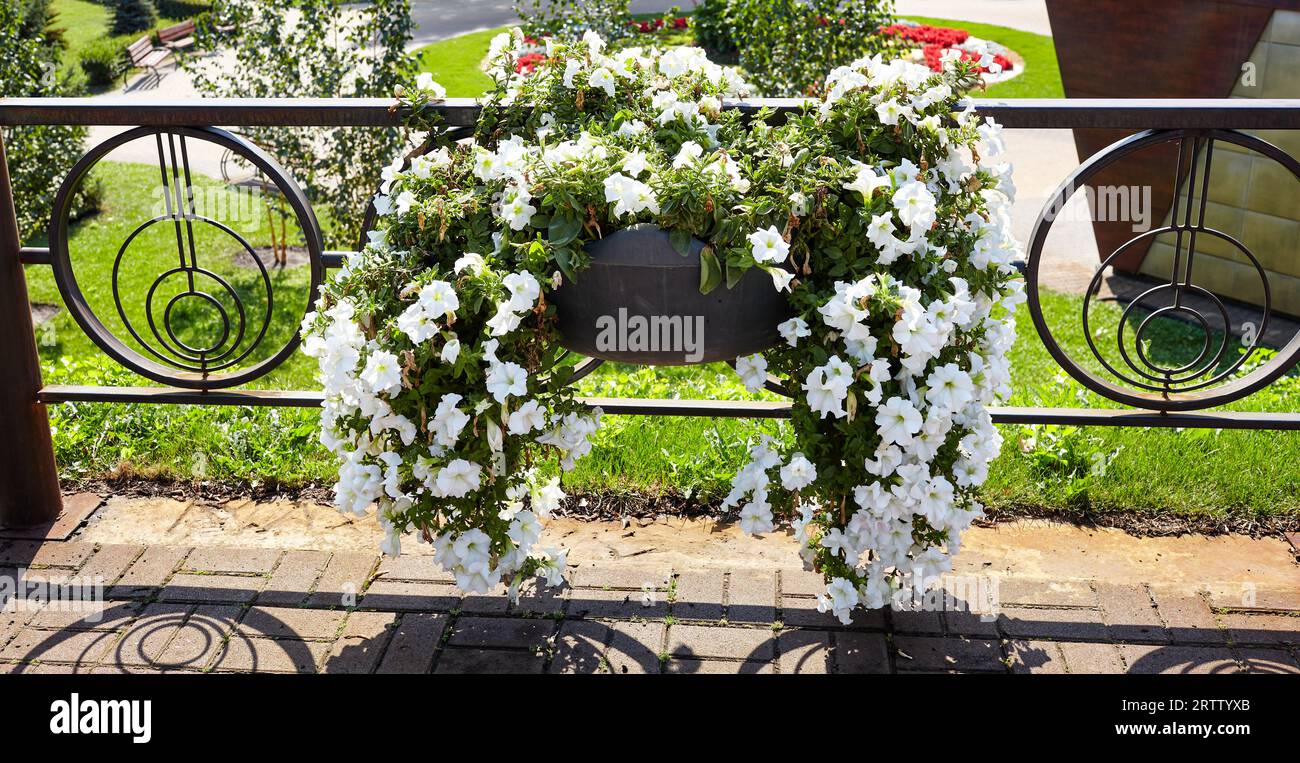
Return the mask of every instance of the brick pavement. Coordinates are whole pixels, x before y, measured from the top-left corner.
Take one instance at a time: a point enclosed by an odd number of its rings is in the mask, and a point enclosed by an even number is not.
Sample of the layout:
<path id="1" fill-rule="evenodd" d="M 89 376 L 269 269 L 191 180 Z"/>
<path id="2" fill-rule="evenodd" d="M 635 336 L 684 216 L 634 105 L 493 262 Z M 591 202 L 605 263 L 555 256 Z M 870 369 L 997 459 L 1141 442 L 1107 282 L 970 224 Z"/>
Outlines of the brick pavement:
<path id="1" fill-rule="evenodd" d="M 408 556 L 393 560 L 363 553 L 241 548 L 100 545 L 82 541 L 0 540 L 0 575 L 27 567 L 29 578 L 102 575 L 108 604 L 103 619 L 92 623 L 66 611 L 0 613 L 0 672 L 263 672 L 848 673 L 901 672 L 1088 673 L 1300 672 L 1300 596 L 1274 591 L 1246 598 L 1229 590 L 1193 594 L 1180 589 L 1084 580 L 1052 582 L 1009 576 L 999 579 L 1000 610 L 995 618 L 964 611 L 886 611 L 861 614 L 847 627 L 816 609 L 817 576 L 798 570 L 641 568 L 586 566 L 572 574 L 572 587 L 525 596 L 513 606 L 502 595 L 462 596 L 428 557 Z"/>

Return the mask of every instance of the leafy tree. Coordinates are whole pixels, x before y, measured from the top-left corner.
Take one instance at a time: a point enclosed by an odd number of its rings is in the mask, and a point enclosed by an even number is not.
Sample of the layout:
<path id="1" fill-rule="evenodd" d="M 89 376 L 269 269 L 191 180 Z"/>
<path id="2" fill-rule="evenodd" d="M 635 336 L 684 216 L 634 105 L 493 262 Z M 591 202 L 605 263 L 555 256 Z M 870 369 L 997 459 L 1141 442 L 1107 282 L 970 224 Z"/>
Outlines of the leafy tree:
<path id="1" fill-rule="evenodd" d="M 3 133 L 18 219 L 20 237 L 25 240 L 40 233 L 49 220 L 56 183 L 72 166 L 81 154 L 86 128 L 61 126 L 4 128 Z M 31 8 L 10 2 L 0 2 L 0 97 L 48 97 L 80 94 L 78 85 L 59 72 L 57 46 L 49 44 L 46 35 L 51 17 L 49 13 L 30 14 Z M 91 201 L 87 195 L 79 203 Z"/>
<path id="2" fill-rule="evenodd" d="M 410 79 L 415 61 L 404 51 L 412 29 L 409 0 L 377 0 L 361 6 L 338 0 L 218 0 L 199 26 L 198 48 L 226 48 L 234 52 L 217 66 L 197 55 L 182 61 L 201 94 L 219 97 L 394 97 L 397 87 Z M 398 130 L 366 128 L 272 128 L 246 128 L 239 131 L 274 156 L 304 188 L 313 203 L 328 210 L 334 227 L 325 233 L 333 246 L 353 246 L 357 240 L 365 211 L 380 182 L 380 172 L 402 150 L 404 137 Z M 225 35 L 216 30 L 216 19 L 235 30 Z"/>
<path id="3" fill-rule="evenodd" d="M 534 37 L 551 35 L 567 39 L 575 39 L 588 30 L 596 32 L 612 45 L 616 45 L 617 41 L 629 35 L 629 23 L 631 19 L 629 8 L 630 0 L 516 0 L 515 9 L 527 34 Z"/>
<path id="4" fill-rule="evenodd" d="M 158 16 L 156 8 L 152 0 L 116 0 L 114 7 L 113 34 L 129 34 L 149 30 L 158 24 Z"/>

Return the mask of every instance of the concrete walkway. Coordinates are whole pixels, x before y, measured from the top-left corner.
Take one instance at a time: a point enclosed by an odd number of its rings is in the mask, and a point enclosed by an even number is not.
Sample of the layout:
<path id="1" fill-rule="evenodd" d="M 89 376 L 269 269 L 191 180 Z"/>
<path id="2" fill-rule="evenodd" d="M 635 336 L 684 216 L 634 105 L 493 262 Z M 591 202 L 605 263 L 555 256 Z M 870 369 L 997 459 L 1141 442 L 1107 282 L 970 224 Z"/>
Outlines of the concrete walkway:
<path id="1" fill-rule="evenodd" d="M 850 627 L 815 611 L 819 577 L 795 568 L 792 540 L 781 534 L 757 540 L 713 523 L 669 519 L 638 525 L 553 520 L 545 538 L 570 547 L 571 584 L 561 591 L 527 592 L 516 606 L 502 595 L 462 596 L 416 543 L 399 559 L 381 559 L 373 550 L 379 532 L 371 520 L 353 520 L 311 503 L 79 497 L 68 500 L 70 516 L 47 531 L 51 539 L 0 539 L 0 575 L 71 582 L 98 577 L 105 583 L 107 607 L 97 620 L 75 612 L 10 607 L 0 618 L 0 672 L 610 672 L 615 673 L 984 672 L 1083 673 L 1300 672 L 1300 568 L 1287 541 L 1234 536 L 1138 539 L 1116 532 L 1040 522 L 1018 522 L 971 530 L 947 586 L 952 594 L 940 607 L 864 613 Z"/>

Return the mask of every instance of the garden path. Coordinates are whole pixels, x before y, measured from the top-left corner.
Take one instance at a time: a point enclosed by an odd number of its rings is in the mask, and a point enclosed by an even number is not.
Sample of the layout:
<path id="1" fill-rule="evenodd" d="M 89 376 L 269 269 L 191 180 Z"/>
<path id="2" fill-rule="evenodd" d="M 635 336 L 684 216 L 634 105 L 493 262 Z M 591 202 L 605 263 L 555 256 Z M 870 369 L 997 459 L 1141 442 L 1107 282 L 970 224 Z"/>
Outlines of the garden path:
<path id="1" fill-rule="evenodd" d="M 143 672 L 679 672 L 778 673 L 811 672 L 1175 672 L 1300 672 L 1300 572 L 1293 537 L 1197 536 L 1134 538 L 1119 531 L 1026 520 L 970 529 L 940 607 L 863 613 L 848 626 L 815 610 L 819 576 L 798 569 L 792 539 L 781 533 L 757 540 L 716 522 L 669 518 L 628 524 L 552 519 L 545 540 L 570 547 L 570 584 L 559 592 L 528 593 L 514 606 L 501 594 L 462 596 L 416 543 L 401 558 L 381 559 L 375 551 L 381 533 L 371 518 L 353 519 L 308 501 L 203 500 L 182 495 L 154 498 L 68 495 L 66 516 L 36 533 L 0 533 L 0 575 L 34 580 L 102 577 L 107 589 L 102 617 L 49 609 L 0 613 L 0 673 Z"/>

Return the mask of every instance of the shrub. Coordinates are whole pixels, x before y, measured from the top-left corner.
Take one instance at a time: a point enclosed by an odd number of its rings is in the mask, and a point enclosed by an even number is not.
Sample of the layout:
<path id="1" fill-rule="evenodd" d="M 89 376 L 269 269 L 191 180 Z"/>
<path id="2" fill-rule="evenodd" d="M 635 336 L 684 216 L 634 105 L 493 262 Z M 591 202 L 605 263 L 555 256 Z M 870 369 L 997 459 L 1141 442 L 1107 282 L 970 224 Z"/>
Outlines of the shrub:
<path id="1" fill-rule="evenodd" d="M 579 38 L 585 31 L 593 31 L 609 41 L 616 41 L 630 35 L 630 25 L 629 0 L 517 0 L 515 8 L 526 34 L 532 37 L 555 36 L 570 40 Z"/>
<path id="2" fill-rule="evenodd" d="M 158 14 L 155 6 L 151 0 L 117 0 L 114 7 L 113 33 L 118 35 L 135 33 L 150 30 L 158 24 Z"/>
<path id="3" fill-rule="evenodd" d="M 80 66 L 91 86 L 110 86 L 123 69 L 123 48 L 120 42 L 111 38 L 98 40 L 83 49 L 80 55 Z"/>
<path id="4" fill-rule="evenodd" d="M 730 0 L 704 0 L 695 8 L 694 19 L 697 43 L 701 46 L 720 54 L 728 54 L 736 51 L 736 44 L 726 16 Z"/>
<path id="5" fill-rule="evenodd" d="M 727 0 L 726 19 L 739 55 L 739 64 L 763 95 L 786 96 L 818 92 L 825 74 L 835 68 L 884 50 L 891 40 L 878 32 L 891 21 L 893 0 Z"/>

